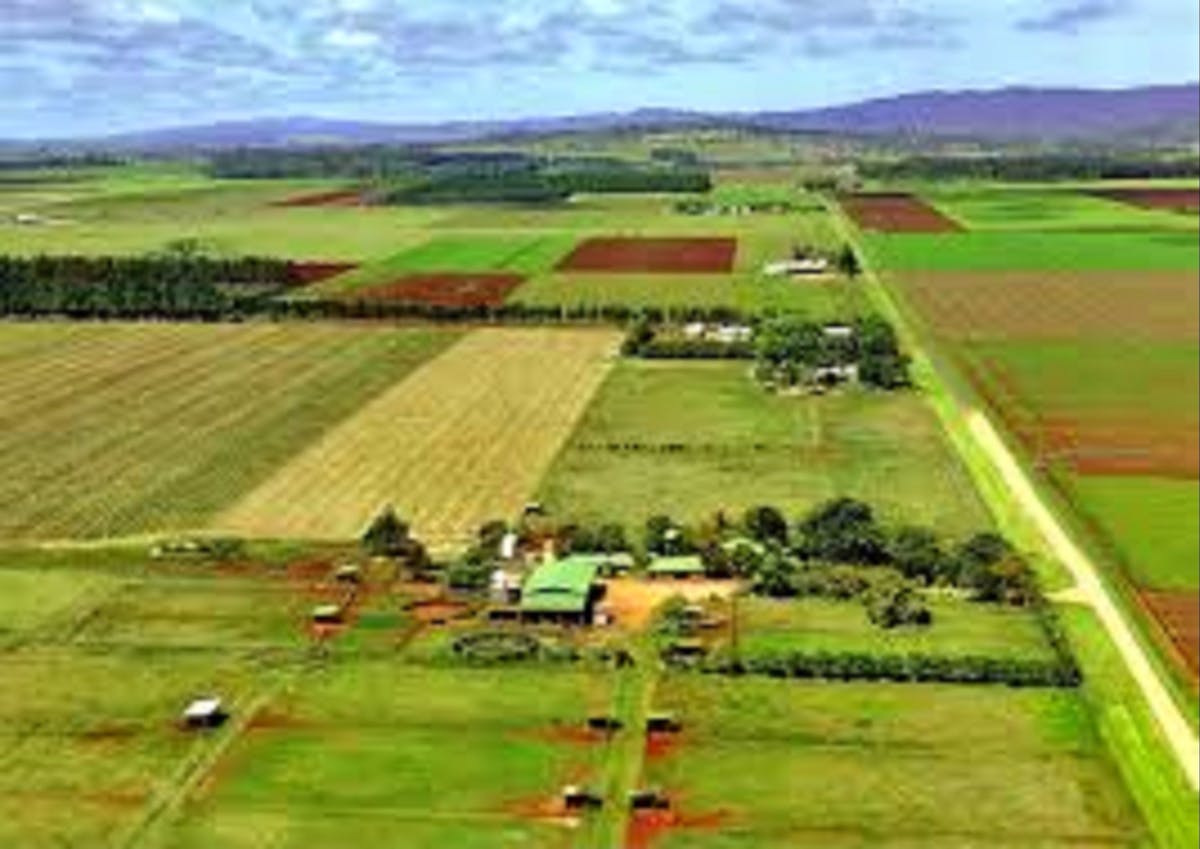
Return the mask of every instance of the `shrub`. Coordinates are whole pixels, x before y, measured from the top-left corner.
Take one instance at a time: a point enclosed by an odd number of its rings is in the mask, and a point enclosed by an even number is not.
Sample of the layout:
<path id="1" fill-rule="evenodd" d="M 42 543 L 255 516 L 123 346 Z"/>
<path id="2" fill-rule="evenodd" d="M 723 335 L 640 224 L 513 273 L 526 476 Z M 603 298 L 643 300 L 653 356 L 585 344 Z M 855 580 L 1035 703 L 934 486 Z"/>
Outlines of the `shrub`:
<path id="1" fill-rule="evenodd" d="M 886 580 L 876 581 L 863 596 L 863 600 L 869 620 L 880 628 L 889 629 L 907 625 L 926 626 L 932 624 L 932 615 L 919 593 L 912 584 L 897 576 Z"/>

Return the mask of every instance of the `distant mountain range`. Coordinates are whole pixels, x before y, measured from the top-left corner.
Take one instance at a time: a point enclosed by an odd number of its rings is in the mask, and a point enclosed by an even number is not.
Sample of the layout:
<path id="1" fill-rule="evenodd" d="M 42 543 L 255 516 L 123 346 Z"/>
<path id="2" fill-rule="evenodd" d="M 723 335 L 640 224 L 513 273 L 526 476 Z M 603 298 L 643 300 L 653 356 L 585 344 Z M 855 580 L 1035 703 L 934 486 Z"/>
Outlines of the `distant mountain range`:
<path id="1" fill-rule="evenodd" d="M 959 138 L 995 142 L 1044 141 L 1048 142 L 1195 143 L 1200 140 L 1200 85 L 1192 84 L 1112 90 L 1013 88 L 985 91 L 923 92 L 829 108 L 774 112 L 708 113 L 662 109 L 498 121 L 469 121 L 419 124 L 333 120 L 303 116 L 271 118 L 162 129 L 91 139 L 70 140 L 69 146 L 99 147 L 116 151 L 151 151 L 216 149 L 250 146 L 301 146 L 319 144 L 424 144 L 475 141 L 496 137 L 523 137 L 636 129 L 740 127 L 775 131 L 825 133 L 837 135 Z"/>

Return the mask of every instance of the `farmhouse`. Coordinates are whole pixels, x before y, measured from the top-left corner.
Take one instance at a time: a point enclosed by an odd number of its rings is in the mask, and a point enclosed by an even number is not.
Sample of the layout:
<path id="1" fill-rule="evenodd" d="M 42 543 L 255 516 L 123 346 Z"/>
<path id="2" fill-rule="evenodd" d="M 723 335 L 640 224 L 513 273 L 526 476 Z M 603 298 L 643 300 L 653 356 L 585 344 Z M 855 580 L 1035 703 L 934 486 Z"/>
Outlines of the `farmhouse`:
<path id="1" fill-rule="evenodd" d="M 764 266 L 763 273 L 767 276 L 775 277 L 790 276 L 815 276 L 828 274 L 830 266 L 829 260 L 821 257 L 808 257 L 799 259 L 794 259 L 769 263 Z"/>
<path id="2" fill-rule="evenodd" d="M 683 332 L 684 337 L 693 341 L 707 340 L 728 344 L 750 341 L 753 337 L 753 328 L 746 325 L 731 325 L 727 324 L 713 325 L 697 322 L 684 325 Z"/>
<path id="3" fill-rule="evenodd" d="M 520 604 L 521 618 L 526 621 L 549 621 L 572 624 L 585 624 L 592 621 L 595 605 L 601 590 L 597 584 L 598 564 L 590 557 L 569 557 L 541 565 L 528 577 L 522 589 Z"/>

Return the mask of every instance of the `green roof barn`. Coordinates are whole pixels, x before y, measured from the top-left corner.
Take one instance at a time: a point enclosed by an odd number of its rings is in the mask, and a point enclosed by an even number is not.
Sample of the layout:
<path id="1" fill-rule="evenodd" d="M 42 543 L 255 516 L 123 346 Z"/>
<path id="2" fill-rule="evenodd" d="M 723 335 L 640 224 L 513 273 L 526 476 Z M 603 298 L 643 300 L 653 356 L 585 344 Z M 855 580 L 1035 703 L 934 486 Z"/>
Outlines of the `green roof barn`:
<path id="1" fill-rule="evenodd" d="M 591 558 L 569 557 L 562 560 L 546 563 L 538 567 L 523 584 L 520 608 L 523 618 L 563 620 L 585 622 L 590 621 L 593 607 L 597 597 L 596 579 L 599 571 L 598 564 Z"/>

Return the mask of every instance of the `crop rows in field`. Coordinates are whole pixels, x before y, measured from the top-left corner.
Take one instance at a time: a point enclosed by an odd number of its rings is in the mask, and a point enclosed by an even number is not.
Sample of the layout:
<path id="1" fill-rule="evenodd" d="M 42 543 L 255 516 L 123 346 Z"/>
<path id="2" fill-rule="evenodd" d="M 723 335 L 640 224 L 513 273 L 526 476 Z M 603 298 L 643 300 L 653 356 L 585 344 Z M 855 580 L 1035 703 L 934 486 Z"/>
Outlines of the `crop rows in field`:
<path id="1" fill-rule="evenodd" d="M 322 326 L 9 326 L 0 327 L 0 361 L 7 365 L 0 377 L 0 536 L 10 538 L 96 537 L 201 527 L 212 516 L 266 479 L 295 453 L 455 338 L 454 333 Z"/>
<path id="2" fill-rule="evenodd" d="M 620 339 L 618 331 L 489 329 L 476 331 L 378 398 L 290 462 L 217 522 L 221 529 L 265 537 L 342 538 L 358 536 L 378 509 L 391 502 L 412 523 L 419 538 L 436 545 L 463 542 L 486 520 L 516 516 L 599 386 Z"/>

